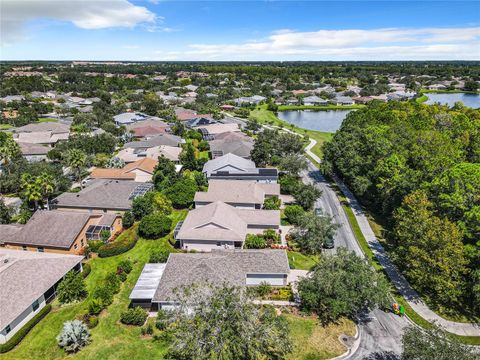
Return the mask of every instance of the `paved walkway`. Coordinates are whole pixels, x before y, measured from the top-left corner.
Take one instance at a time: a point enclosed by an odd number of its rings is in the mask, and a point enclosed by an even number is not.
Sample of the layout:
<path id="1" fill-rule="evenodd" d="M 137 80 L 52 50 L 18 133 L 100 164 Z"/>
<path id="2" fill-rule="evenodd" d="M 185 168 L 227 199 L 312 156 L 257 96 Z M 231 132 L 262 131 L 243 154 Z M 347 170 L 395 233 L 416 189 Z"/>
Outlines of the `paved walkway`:
<path id="1" fill-rule="evenodd" d="M 355 197 L 345 185 L 340 180 L 336 179 L 338 185 L 346 197 L 353 211 L 360 228 L 369 246 L 378 260 L 385 270 L 392 282 L 399 292 L 407 301 L 410 306 L 422 317 L 430 322 L 435 322 L 449 332 L 459 335 L 466 336 L 480 336 L 480 324 L 464 323 L 460 323 L 447 320 L 443 318 L 434 312 L 424 303 L 420 297 L 394 265 L 389 258 L 387 253 L 374 234 L 362 209 L 359 203 Z"/>

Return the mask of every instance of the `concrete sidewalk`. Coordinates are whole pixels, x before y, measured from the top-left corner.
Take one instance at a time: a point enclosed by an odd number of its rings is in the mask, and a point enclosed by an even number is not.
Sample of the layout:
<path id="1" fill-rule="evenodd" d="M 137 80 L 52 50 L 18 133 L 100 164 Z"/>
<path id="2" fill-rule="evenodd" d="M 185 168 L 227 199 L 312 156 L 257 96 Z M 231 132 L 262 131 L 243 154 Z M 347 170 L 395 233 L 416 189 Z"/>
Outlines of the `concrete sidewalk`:
<path id="1" fill-rule="evenodd" d="M 449 332 L 463 336 L 480 336 L 480 324 L 464 323 L 455 322 L 447 320 L 438 315 L 429 308 L 422 300 L 418 293 L 414 290 L 392 262 L 385 250 L 375 236 L 359 203 L 355 197 L 340 179 L 334 179 L 346 197 L 352 209 L 361 230 L 375 256 L 383 267 L 394 285 L 402 296 L 404 297 L 413 310 L 422 317 L 430 322 L 435 322 Z"/>

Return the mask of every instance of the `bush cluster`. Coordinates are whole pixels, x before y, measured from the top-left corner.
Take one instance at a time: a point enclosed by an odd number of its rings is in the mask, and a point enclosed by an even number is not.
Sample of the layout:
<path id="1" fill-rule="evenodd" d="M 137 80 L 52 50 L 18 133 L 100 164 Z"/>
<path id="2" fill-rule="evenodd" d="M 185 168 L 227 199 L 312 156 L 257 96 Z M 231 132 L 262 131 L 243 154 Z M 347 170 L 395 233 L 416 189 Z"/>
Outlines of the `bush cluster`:
<path id="1" fill-rule="evenodd" d="M 102 245 L 98 250 L 98 255 L 102 258 L 109 257 L 121 254 L 133 248 L 136 243 L 138 238 L 135 231 L 131 230 L 125 232 L 119 237 L 115 241 Z"/>
<path id="2" fill-rule="evenodd" d="M 60 303 L 63 304 L 70 303 L 82 300 L 86 297 L 88 293 L 84 282 L 84 278 L 82 274 L 74 271 L 69 271 L 60 283 L 57 288 L 57 297 Z"/>
<path id="3" fill-rule="evenodd" d="M 148 239 L 155 239 L 166 235 L 170 232 L 172 224 L 172 220 L 168 216 L 157 213 L 152 213 L 154 214 L 147 215 L 142 219 L 139 225 L 139 234 L 144 237 Z"/>
<path id="4" fill-rule="evenodd" d="M 103 309 L 110 305 L 113 301 L 113 296 L 120 291 L 121 282 L 125 281 L 127 277 L 127 272 L 122 269 L 119 273 L 118 270 L 125 268 L 131 272 L 131 264 L 129 260 L 125 260 L 120 263 L 117 268 L 117 272 L 111 272 L 107 274 L 103 281 L 100 285 L 96 287 L 92 294 L 92 298 L 88 305 L 88 311 L 90 315 L 96 315 L 100 313 Z"/>
<path id="5" fill-rule="evenodd" d="M 83 313 L 76 316 L 76 319 L 81 321 L 86 324 L 89 329 L 92 329 L 97 326 L 99 321 L 98 316 L 93 315 L 88 312 L 87 313 Z"/>
<path id="6" fill-rule="evenodd" d="M 51 310 L 51 304 L 47 304 L 30 320 L 4 344 L 0 344 L 0 353 L 5 353 L 11 350 L 20 343 L 20 342 L 38 322 L 46 316 Z"/>
<path id="7" fill-rule="evenodd" d="M 148 316 L 145 310 L 140 307 L 135 307 L 133 308 L 127 309 L 127 310 L 121 313 L 120 319 L 123 324 L 140 326 L 144 324 Z"/>
<path id="8" fill-rule="evenodd" d="M 127 229 L 134 225 L 134 217 L 131 211 L 126 211 L 123 216 L 122 219 L 122 224 L 125 229 Z"/>
<path id="9" fill-rule="evenodd" d="M 294 225 L 298 225 L 301 218 L 304 214 L 305 212 L 301 206 L 297 205 L 289 205 L 285 207 L 284 214 L 287 219 L 290 223 Z"/>
<path id="10" fill-rule="evenodd" d="M 168 249 L 158 249 L 154 251 L 153 251 L 150 256 L 149 263 L 165 263 L 167 260 L 169 256 L 170 252 Z"/>
<path id="11" fill-rule="evenodd" d="M 82 266 L 83 272 L 82 270 L 82 275 L 84 279 L 90 274 L 91 270 L 91 265 L 88 263 L 83 263 Z"/>

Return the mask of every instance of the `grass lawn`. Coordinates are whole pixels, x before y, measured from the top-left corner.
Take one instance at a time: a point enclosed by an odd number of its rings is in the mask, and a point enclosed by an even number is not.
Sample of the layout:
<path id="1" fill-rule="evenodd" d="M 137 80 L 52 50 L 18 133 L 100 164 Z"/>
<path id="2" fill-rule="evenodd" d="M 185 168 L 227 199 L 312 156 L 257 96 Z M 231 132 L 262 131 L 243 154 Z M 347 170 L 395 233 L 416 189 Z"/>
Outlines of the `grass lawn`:
<path id="1" fill-rule="evenodd" d="M 423 94 L 421 94 L 423 95 L 414 100 L 418 103 L 423 103 L 427 101 L 428 100 L 428 96 L 427 96 Z"/>
<path id="2" fill-rule="evenodd" d="M 250 118 L 256 120 L 262 124 L 269 124 L 288 129 L 297 133 L 301 135 L 306 136 L 317 141 L 317 143 L 312 149 L 313 153 L 321 158 L 323 156 L 322 147 L 323 143 L 330 140 L 333 137 L 333 133 L 323 132 L 316 131 L 299 128 L 280 119 L 272 112 L 267 110 L 266 105 L 261 105 L 263 106 L 258 107 L 251 111 Z M 305 146 L 309 145 L 307 143 Z"/>
<path id="3" fill-rule="evenodd" d="M 365 107 L 366 105 L 359 104 L 355 104 L 353 105 L 323 105 L 317 106 L 295 105 L 281 105 L 278 107 L 278 111 L 301 110 L 314 110 L 318 111 L 339 110 L 360 109 Z"/>
<path id="4" fill-rule="evenodd" d="M 58 122 L 58 119 L 52 118 L 39 118 L 38 121 L 39 123 L 46 122 Z"/>
<path id="5" fill-rule="evenodd" d="M 293 314 L 284 314 L 288 321 L 293 341 L 294 351 L 286 358 L 289 360 L 311 360 L 330 359 L 340 355 L 347 351 L 346 347 L 340 343 L 339 336 L 343 334 L 350 336 L 355 336 L 355 326 L 352 321 L 345 319 L 341 319 L 337 324 L 333 324 L 326 326 L 321 326 L 316 317 L 305 317 Z"/>
<path id="6" fill-rule="evenodd" d="M 301 253 L 299 252 L 289 251 L 287 252 L 290 268 L 293 269 L 306 270 L 310 270 L 317 262 L 318 261 L 318 257 L 314 256 L 308 256 Z"/>
<path id="7" fill-rule="evenodd" d="M 123 359 L 128 360 L 142 358 L 161 358 L 166 349 L 166 345 L 149 339 L 141 339 L 140 334 L 140 327 L 131 327 L 119 324 L 120 313 L 127 308 L 129 301 L 128 297 L 152 251 L 156 249 L 167 248 L 174 252 L 174 249 L 168 244 L 168 236 L 157 240 L 151 240 L 139 239 L 135 247 L 126 253 L 117 256 L 106 258 L 96 258 L 89 261 L 92 268 L 90 275 L 86 279 L 87 288 L 90 293 L 107 273 L 116 270 L 116 266 L 121 260 L 130 259 L 134 262 L 133 268 L 127 279 L 122 285 L 120 292 L 114 298 L 114 302 L 101 313 L 98 326 L 91 330 L 92 343 L 77 354 L 68 356 L 57 346 L 56 339 L 65 321 L 73 320 L 76 315 L 87 309 L 88 299 L 80 303 L 61 307 L 54 301 L 54 309 L 37 325 L 32 330 L 14 350 L 2 355 L 2 359 L 49 359 L 62 359 L 66 358 L 87 359 Z M 186 216 L 186 211 L 179 211 L 172 214 L 174 225 Z M 125 231 L 121 236 L 130 236 L 135 229 Z"/>
<path id="8" fill-rule="evenodd" d="M 0 130 L 6 130 L 12 128 L 13 126 L 9 124 L 0 124 Z"/>

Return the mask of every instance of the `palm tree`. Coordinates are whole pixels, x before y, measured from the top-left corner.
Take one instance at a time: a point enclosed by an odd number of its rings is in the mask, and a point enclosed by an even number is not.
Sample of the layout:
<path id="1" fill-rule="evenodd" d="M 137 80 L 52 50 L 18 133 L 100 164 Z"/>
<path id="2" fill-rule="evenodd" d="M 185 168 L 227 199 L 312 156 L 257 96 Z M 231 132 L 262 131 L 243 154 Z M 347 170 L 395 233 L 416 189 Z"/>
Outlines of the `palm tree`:
<path id="1" fill-rule="evenodd" d="M 28 202 L 34 202 L 34 209 L 36 210 L 38 207 L 38 201 L 42 199 L 42 193 L 40 183 L 37 178 L 29 174 L 23 174 L 21 180 L 21 186 L 23 190 L 23 195 Z"/>
<path id="2" fill-rule="evenodd" d="M 0 162 L 2 162 L 6 165 L 10 163 L 13 159 L 17 158 L 20 154 L 20 149 L 18 144 L 13 140 L 12 136 L 5 134 L 5 138 L 3 139 L 0 138 Z M 10 169 L 7 170 L 10 172 Z"/>
<path id="3" fill-rule="evenodd" d="M 77 181 L 79 182 L 81 187 L 82 187 L 81 180 L 81 173 L 83 168 L 85 167 L 87 158 L 86 154 L 82 151 L 78 149 L 71 149 L 67 152 L 66 161 L 68 165 L 76 174 Z"/>
<path id="4" fill-rule="evenodd" d="M 40 187 L 43 201 L 46 202 L 47 208 L 49 211 L 49 196 L 53 193 L 55 186 L 55 182 L 52 176 L 46 173 L 42 173 L 36 180 L 37 181 Z"/>

